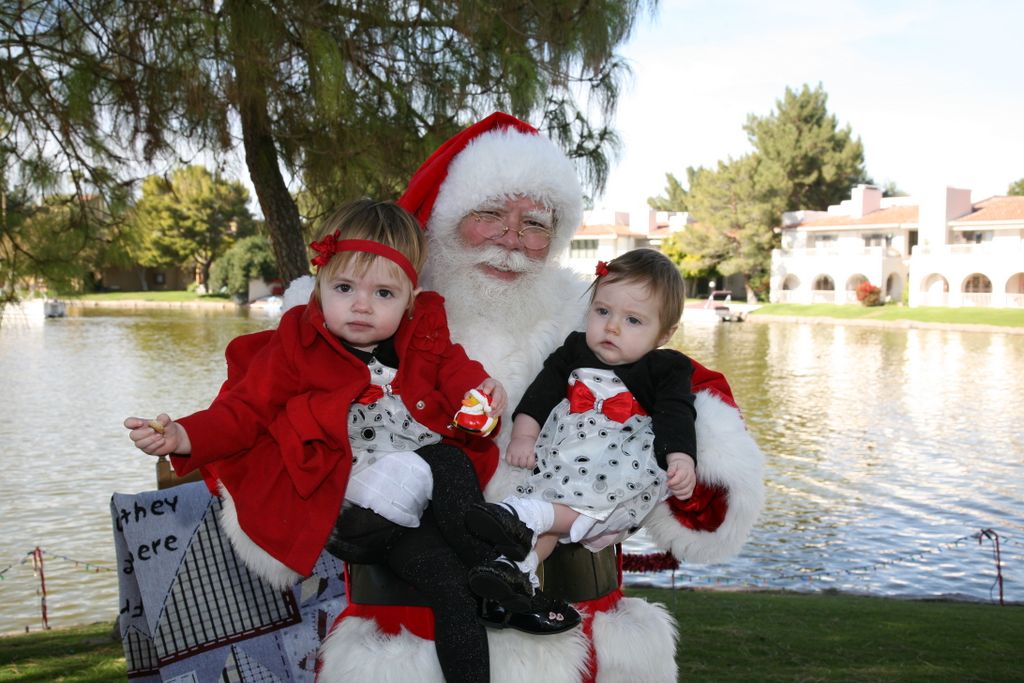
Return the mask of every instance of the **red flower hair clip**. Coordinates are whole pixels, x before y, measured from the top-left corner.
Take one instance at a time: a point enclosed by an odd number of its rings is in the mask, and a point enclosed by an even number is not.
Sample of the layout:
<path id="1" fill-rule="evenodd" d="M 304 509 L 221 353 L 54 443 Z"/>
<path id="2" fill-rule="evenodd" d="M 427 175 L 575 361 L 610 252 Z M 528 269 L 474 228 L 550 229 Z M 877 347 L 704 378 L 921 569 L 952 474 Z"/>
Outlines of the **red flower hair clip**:
<path id="1" fill-rule="evenodd" d="M 311 242 L 310 247 L 319 254 L 311 260 L 312 264 L 319 268 L 326 265 L 337 251 L 337 244 L 340 234 L 340 230 L 336 230 L 334 233 L 327 235 L 321 240 Z"/>
<path id="2" fill-rule="evenodd" d="M 598 261 L 595 271 L 595 274 L 599 277 L 607 275 L 609 271 L 608 268 L 607 263 L 603 261 Z"/>

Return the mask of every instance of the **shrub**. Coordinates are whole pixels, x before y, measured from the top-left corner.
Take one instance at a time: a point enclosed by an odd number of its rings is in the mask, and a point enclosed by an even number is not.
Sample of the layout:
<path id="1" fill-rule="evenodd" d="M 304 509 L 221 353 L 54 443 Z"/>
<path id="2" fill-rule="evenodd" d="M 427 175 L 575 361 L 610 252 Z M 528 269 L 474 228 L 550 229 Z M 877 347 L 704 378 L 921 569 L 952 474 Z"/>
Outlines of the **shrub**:
<path id="1" fill-rule="evenodd" d="M 240 239 L 225 252 L 212 266 L 210 276 L 210 291 L 215 292 L 224 290 L 227 294 L 237 297 L 247 297 L 249 280 L 255 278 L 270 280 L 277 276 L 276 265 L 267 237 L 255 235 Z"/>
<path id="2" fill-rule="evenodd" d="M 865 280 L 858 285 L 856 289 L 856 294 L 857 300 L 865 306 L 875 306 L 881 304 L 881 291 L 879 287 L 873 285 L 868 281 Z"/>

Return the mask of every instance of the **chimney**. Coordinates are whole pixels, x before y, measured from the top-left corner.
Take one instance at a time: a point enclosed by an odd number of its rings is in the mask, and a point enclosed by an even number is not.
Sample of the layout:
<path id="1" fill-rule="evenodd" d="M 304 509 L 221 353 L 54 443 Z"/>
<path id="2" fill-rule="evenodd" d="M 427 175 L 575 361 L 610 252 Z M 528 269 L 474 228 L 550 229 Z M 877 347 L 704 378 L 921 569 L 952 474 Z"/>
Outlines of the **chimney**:
<path id="1" fill-rule="evenodd" d="M 850 217 L 855 218 L 860 218 L 881 208 L 882 191 L 877 187 L 865 184 L 858 184 L 851 192 L 850 207 Z"/>
<path id="2" fill-rule="evenodd" d="M 967 189 L 944 187 L 940 191 L 923 194 L 919 206 L 919 243 L 927 245 L 938 246 L 950 243 L 948 227 L 948 222 L 972 212 L 971 191 Z"/>
<path id="3" fill-rule="evenodd" d="M 656 226 L 656 212 L 649 208 L 644 208 L 640 209 L 634 209 L 629 212 L 628 224 L 631 232 L 635 234 L 649 234 Z"/>

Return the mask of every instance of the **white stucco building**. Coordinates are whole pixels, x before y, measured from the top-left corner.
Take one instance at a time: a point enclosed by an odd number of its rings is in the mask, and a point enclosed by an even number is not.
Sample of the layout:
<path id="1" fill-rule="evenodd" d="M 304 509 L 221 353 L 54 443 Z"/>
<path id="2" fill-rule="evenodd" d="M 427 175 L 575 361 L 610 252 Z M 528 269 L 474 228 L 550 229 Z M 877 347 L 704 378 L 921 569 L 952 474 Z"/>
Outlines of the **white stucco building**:
<path id="1" fill-rule="evenodd" d="M 576 271 L 589 276 L 593 274 L 595 263 L 599 260 L 608 261 L 621 254 L 636 248 L 645 247 L 659 249 L 661 242 L 670 234 L 683 230 L 690 221 L 688 213 L 655 211 L 647 208 L 632 211 L 590 210 L 584 212 L 583 222 L 574 235 L 563 262 Z"/>
<path id="2" fill-rule="evenodd" d="M 972 203 L 970 189 L 944 188 L 928 196 L 883 198 L 880 188 L 862 184 L 852 190 L 850 199 L 823 211 L 799 211 L 786 214 L 782 228 L 782 247 L 773 252 L 770 299 L 774 302 L 807 303 L 857 303 L 855 289 L 864 280 L 880 287 L 886 300 L 901 301 L 906 288 L 910 306 L 965 306 L 1024 307 L 1024 197 L 994 197 Z"/>
<path id="3" fill-rule="evenodd" d="M 593 278 L 595 265 L 598 260 L 609 261 L 619 255 L 636 248 L 647 247 L 660 250 L 662 242 L 671 234 L 682 231 L 693 222 L 688 213 L 657 211 L 645 207 L 633 211 L 589 210 L 584 212 L 583 223 L 574 234 L 568 252 L 559 260 L 586 278 Z M 711 288 L 729 289 L 735 293 L 734 299 L 746 299 L 742 274 L 723 278 Z M 703 293 L 704 287 L 712 284 L 701 280 L 697 285 L 697 290 Z"/>

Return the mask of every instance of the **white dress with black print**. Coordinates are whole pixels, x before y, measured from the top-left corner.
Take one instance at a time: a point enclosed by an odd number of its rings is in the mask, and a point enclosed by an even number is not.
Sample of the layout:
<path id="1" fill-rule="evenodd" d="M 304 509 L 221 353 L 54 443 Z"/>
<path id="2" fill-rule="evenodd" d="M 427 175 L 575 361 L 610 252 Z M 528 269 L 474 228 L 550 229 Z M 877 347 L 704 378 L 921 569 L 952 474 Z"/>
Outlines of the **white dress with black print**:
<path id="1" fill-rule="evenodd" d="M 399 525 L 410 527 L 418 526 L 420 517 L 430 499 L 432 488 L 432 476 L 428 464 L 414 452 L 417 448 L 441 442 L 441 436 L 416 421 L 391 386 L 397 371 L 373 358 L 368 364 L 372 384 L 382 388 L 384 394 L 369 404 L 354 402 L 348 412 L 348 431 L 352 454 L 352 466 L 345 498 L 347 502 L 371 509 Z"/>
<path id="2" fill-rule="evenodd" d="M 588 537 L 628 532 L 637 527 L 666 493 L 666 476 L 657 463 L 654 453 L 654 436 L 649 415 L 633 414 L 623 423 L 607 417 L 601 411 L 603 402 L 628 390 L 614 372 L 606 369 L 579 368 L 570 373 L 569 387 L 581 381 L 594 395 L 594 406 L 584 412 L 571 413 L 569 398 L 563 399 L 551 412 L 540 432 L 535 450 L 537 461 L 535 472 L 526 481 L 519 492 L 522 496 L 563 504 L 598 522 L 587 532 Z"/>

